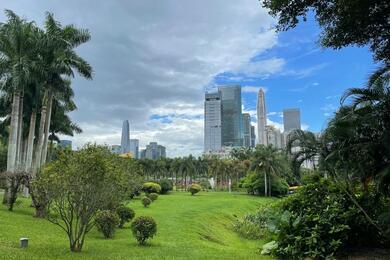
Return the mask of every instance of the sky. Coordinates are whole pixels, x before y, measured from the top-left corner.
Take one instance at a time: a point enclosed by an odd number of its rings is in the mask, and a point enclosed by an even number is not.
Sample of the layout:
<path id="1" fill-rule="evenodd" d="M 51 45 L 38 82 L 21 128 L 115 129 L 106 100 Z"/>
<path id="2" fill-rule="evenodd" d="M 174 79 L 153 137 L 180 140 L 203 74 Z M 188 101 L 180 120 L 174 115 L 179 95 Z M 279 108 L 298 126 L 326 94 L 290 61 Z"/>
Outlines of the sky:
<path id="1" fill-rule="evenodd" d="M 118 0 L 104 1 L 82 0 L 52 1 L 42 0 L 0 0 L 0 10 L 10 9 L 26 19 L 35 21 L 37 25 L 42 27 L 46 11 L 52 12 L 57 20 L 64 24 L 72 24 L 89 30 L 92 36 L 91 41 L 79 47 L 76 51 L 94 67 L 93 80 L 86 80 L 77 76 L 72 80 L 78 110 L 71 113 L 71 118 L 84 129 L 82 134 L 64 138 L 72 141 L 75 148 L 89 142 L 112 145 L 120 143 L 122 120 L 130 120 L 130 137 L 139 139 L 141 148 L 153 140 L 167 147 L 167 155 L 171 157 L 201 154 L 203 148 L 204 92 L 213 90 L 219 85 L 242 85 L 243 111 L 252 114 L 252 123 L 256 124 L 256 96 L 259 88 L 265 89 L 268 123 L 282 129 L 282 112 L 284 108 L 300 107 L 302 128 L 316 132 L 326 127 L 326 123 L 340 105 L 340 97 L 347 88 L 363 86 L 370 72 L 376 68 L 368 48 L 347 47 L 339 50 L 325 49 L 318 45 L 320 29 L 312 17 L 286 33 L 274 31 L 276 20 L 270 16 L 257 0 L 179 0 L 156 1 L 152 0 Z M 5 21 L 4 13 L 0 12 L 0 22 Z"/>

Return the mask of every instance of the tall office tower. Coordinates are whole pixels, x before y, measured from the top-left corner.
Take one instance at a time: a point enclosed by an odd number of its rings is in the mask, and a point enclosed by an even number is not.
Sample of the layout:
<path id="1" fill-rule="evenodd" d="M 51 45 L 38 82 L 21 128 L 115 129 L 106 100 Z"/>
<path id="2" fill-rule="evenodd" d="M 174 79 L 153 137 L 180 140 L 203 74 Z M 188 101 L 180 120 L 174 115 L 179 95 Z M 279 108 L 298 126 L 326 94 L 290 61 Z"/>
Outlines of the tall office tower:
<path id="1" fill-rule="evenodd" d="M 244 134 L 243 142 L 243 146 L 248 147 L 252 146 L 251 145 L 251 118 L 249 113 L 244 113 L 242 114 L 243 122 L 243 136 Z"/>
<path id="2" fill-rule="evenodd" d="M 130 151 L 133 155 L 133 158 L 138 159 L 139 157 L 139 140 L 137 139 L 130 139 Z"/>
<path id="3" fill-rule="evenodd" d="M 205 93 L 204 114 L 204 152 L 207 153 L 213 152 L 221 150 L 221 98 L 219 93 Z"/>
<path id="4" fill-rule="evenodd" d="M 150 142 L 146 147 L 144 154 L 144 158 L 153 159 L 151 160 L 156 160 L 160 158 L 165 158 L 166 156 L 166 149 L 164 146 L 156 144 L 158 143 L 156 142 Z"/>
<path id="5" fill-rule="evenodd" d="M 288 133 L 292 130 L 297 129 L 301 129 L 300 114 L 300 112 L 299 108 L 292 108 L 288 109 L 285 109 L 284 108 L 283 113 L 284 132 Z"/>
<path id="6" fill-rule="evenodd" d="M 257 106 L 258 134 L 258 143 L 263 145 L 267 145 L 268 144 L 266 128 L 267 122 L 266 114 L 265 95 L 263 89 L 260 89 L 258 95 Z"/>
<path id="7" fill-rule="evenodd" d="M 282 149 L 283 144 L 282 143 L 282 135 L 279 129 L 278 129 L 273 126 L 269 125 L 268 127 L 267 125 L 267 133 L 268 145 L 271 145 L 276 148 L 281 149 Z"/>
<path id="8" fill-rule="evenodd" d="M 242 119 L 241 86 L 222 86 L 217 90 L 220 94 L 221 98 L 221 126 L 222 146 L 231 147 L 239 147 L 243 145 L 243 128 Z"/>
<path id="9" fill-rule="evenodd" d="M 256 140 L 255 127 L 251 125 L 251 147 L 255 147 L 256 145 Z"/>
<path id="10" fill-rule="evenodd" d="M 130 121 L 126 120 L 124 121 L 123 122 L 122 130 L 121 145 L 121 153 L 129 153 L 130 151 L 130 137 L 129 126 L 129 122 Z"/>

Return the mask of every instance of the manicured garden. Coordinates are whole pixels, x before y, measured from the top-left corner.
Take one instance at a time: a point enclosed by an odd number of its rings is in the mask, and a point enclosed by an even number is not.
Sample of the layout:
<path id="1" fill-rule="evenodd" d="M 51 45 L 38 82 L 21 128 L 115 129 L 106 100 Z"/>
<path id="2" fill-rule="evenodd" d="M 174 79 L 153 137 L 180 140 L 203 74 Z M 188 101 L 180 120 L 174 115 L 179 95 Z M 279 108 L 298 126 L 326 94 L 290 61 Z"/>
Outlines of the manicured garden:
<path id="1" fill-rule="evenodd" d="M 85 245 L 81 253 L 74 253 L 70 252 L 67 238 L 64 232 L 57 226 L 52 224 L 46 220 L 32 217 L 35 209 L 30 207 L 31 200 L 20 198 L 21 203 L 16 205 L 13 212 L 9 212 L 5 206 L 0 205 L 0 259 L 7 259 L 71 259 L 170 259 L 177 258 L 198 259 L 249 259 L 260 258 L 269 259 L 269 257 L 259 255 L 259 251 L 264 241 L 259 240 L 248 240 L 241 237 L 233 230 L 233 224 L 237 217 L 241 217 L 247 213 L 269 204 L 277 199 L 255 197 L 240 193 L 214 192 L 201 192 L 192 196 L 187 192 L 173 192 L 168 195 L 162 195 L 146 209 L 137 198 L 132 200 L 126 205 L 135 211 L 136 217 L 141 215 L 152 216 L 157 223 L 157 235 L 144 246 L 138 246 L 137 242 L 133 236 L 130 227 L 131 223 L 126 223 L 123 229 L 117 229 L 113 239 L 104 239 L 102 234 L 94 228 L 87 235 Z M 29 237 L 29 246 L 26 250 L 19 247 L 19 241 L 21 237 Z"/>

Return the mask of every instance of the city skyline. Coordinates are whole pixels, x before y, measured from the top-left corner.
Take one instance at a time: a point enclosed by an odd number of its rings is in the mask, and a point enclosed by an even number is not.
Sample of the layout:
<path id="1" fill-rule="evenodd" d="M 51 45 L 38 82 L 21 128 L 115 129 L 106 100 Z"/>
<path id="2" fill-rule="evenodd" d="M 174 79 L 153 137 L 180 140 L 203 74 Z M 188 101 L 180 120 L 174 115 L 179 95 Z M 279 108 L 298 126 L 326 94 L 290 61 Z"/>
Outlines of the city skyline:
<path id="1" fill-rule="evenodd" d="M 73 0 L 68 3 L 38 0 L 31 2 L 16 0 L 5 0 L 3 5 L 24 17 L 42 25 L 45 10 L 55 13 L 64 24 L 73 23 L 82 28 L 88 28 L 93 32 L 91 41 L 79 50 L 80 55 L 90 62 L 94 69 L 96 77 L 94 81 L 74 79 L 76 103 L 79 109 L 69 116 L 83 129 L 83 133 L 72 138 L 61 136 L 72 141 L 75 149 L 89 142 L 104 144 L 117 144 L 121 137 L 121 126 L 123 118 L 131 118 L 132 138 L 139 139 L 141 148 L 153 141 L 169 146 L 168 156 L 200 155 L 203 150 L 203 112 L 204 92 L 220 85 L 238 84 L 242 86 L 243 113 L 250 113 L 253 125 L 257 123 L 255 119 L 257 91 L 263 87 L 267 98 L 267 121 L 283 131 L 283 107 L 300 107 L 302 111 L 302 128 L 317 132 L 324 128 L 328 119 L 338 107 L 340 97 L 347 88 L 363 86 L 369 73 L 378 65 L 373 62 L 368 48 L 347 47 L 340 50 L 322 49 L 315 43 L 320 31 L 312 16 L 308 15 L 308 21 L 287 32 L 276 33 L 271 29 L 276 23 L 256 1 L 214 1 L 207 4 L 207 8 L 201 8 L 195 1 L 179 6 L 173 1 L 164 1 L 167 8 L 160 8 L 162 3 L 145 3 L 134 5 L 134 1 L 118 2 L 106 2 L 91 9 L 88 4 Z M 226 29 L 226 17 L 239 17 L 232 23 Z M 146 10 L 152 15 L 147 17 L 141 14 Z M 237 10 L 247 15 L 236 15 Z M 106 45 L 114 46 L 107 50 Z M 207 19 L 207 23 L 198 22 Z M 151 54 L 145 59 L 145 53 Z M 181 26 L 177 27 L 178 18 Z M 0 18 L 5 19 L 3 12 Z M 71 7 L 77 5 L 77 10 Z"/>

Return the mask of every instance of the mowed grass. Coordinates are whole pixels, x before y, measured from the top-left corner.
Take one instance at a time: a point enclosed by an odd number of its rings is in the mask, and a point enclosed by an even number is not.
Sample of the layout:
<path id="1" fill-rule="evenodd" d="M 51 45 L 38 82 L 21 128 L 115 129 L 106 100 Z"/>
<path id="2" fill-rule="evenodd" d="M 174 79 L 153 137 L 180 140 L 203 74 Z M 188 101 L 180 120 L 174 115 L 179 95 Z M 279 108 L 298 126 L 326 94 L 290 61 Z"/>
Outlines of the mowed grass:
<path id="1" fill-rule="evenodd" d="M 194 196 L 184 192 L 174 192 L 168 195 L 160 195 L 157 201 L 153 202 L 149 208 L 143 208 L 139 199 L 131 200 L 127 205 L 134 209 L 137 216 L 145 215 L 151 216 L 156 220 L 158 227 L 157 235 L 151 240 L 147 246 L 138 246 L 131 232 L 129 223 L 126 224 L 124 229 L 117 229 L 114 239 L 104 239 L 98 231 L 94 228 L 87 236 L 85 244 L 81 253 L 71 253 L 65 233 L 57 226 L 45 220 L 32 217 L 33 209 L 29 207 L 30 199 L 18 199 L 22 202 L 15 207 L 14 212 L 10 212 L 1 204 L 0 209 L 0 259 L 7 259 L 260 259 L 268 259 L 266 257 L 259 255 L 259 250 L 264 242 L 244 239 L 237 235 L 231 227 L 236 218 L 267 204 L 272 203 L 273 199 L 260 198 L 237 193 L 213 192 L 202 192 Z M 19 248 L 19 241 L 21 237 L 29 237 L 29 246 L 26 250 Z"/>

